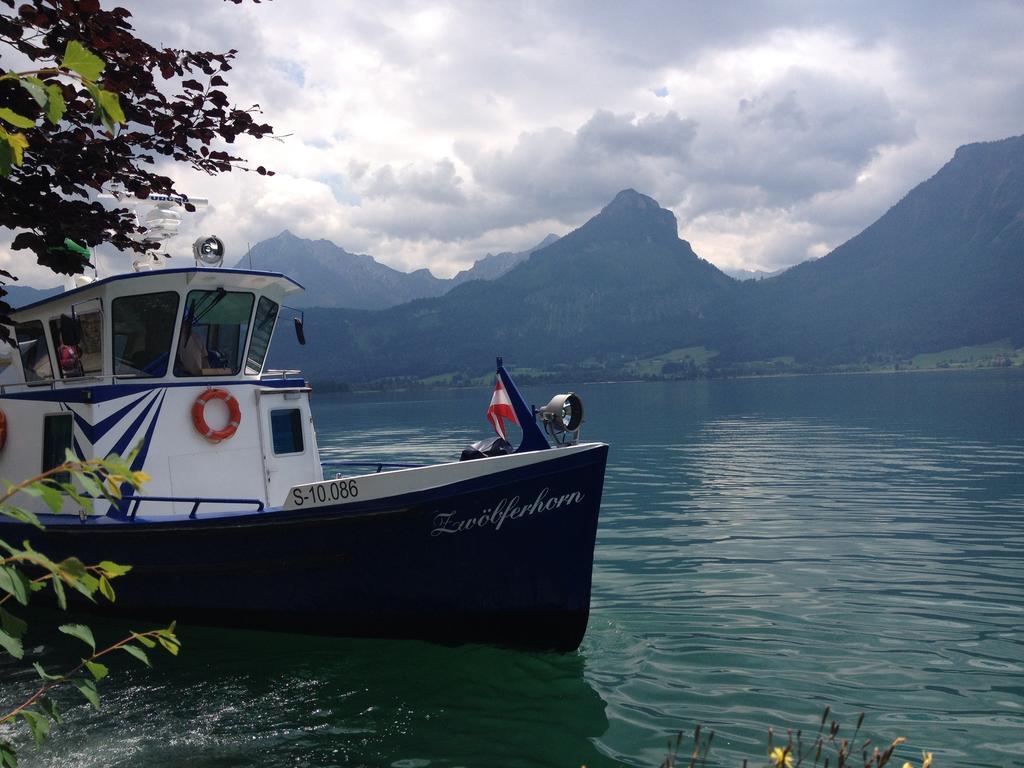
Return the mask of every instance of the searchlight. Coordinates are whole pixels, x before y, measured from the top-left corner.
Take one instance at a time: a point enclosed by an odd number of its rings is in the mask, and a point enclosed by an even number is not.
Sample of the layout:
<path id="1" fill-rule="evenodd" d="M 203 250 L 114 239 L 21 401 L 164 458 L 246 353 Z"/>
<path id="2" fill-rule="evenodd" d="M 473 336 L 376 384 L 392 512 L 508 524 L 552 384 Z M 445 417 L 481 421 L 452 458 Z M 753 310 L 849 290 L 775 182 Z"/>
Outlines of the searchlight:
<path id="1" fill-rule="evenodd" d="M 549 403 L 536 411 L 541 420 L 548 435 L 560 445 L 572 445 L 578 442 L 584 412 L 582 401 L 575 393 L 571 392 L 554 396 Z"/>
<path id="2" fill-rule="evenodd" d="M 218 267 L 224 262 L 225 248 L 224 243 L 219 237 L 213 236 L 199 237 L 193 245 L 193 252 L 197 266 Z"/>

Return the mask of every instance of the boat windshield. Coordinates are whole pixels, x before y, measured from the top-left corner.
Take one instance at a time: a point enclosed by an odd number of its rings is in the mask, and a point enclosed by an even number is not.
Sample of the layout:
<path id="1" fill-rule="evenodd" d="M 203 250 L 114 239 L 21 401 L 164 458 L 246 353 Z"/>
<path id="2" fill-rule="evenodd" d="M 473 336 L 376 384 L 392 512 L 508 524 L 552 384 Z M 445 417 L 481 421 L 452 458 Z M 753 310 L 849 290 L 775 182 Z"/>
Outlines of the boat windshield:
<path id="1" fill-rule="evenodd" d="M 111 309 L 113 340 L 114 374 L 142 377 L 160 377 L 166 374 L 179 298 L 178 292 L 162 292 L 121 297 L 113 300 Z"/>
<path id="2" fill-rule="evenodd" d="M 234 375 L 240 370 L 252 315 L 254 295 L 250 293 L 226 291 L 222 289 L 190 291 L 186 301 L 174 370 L 176 376 Z"/>

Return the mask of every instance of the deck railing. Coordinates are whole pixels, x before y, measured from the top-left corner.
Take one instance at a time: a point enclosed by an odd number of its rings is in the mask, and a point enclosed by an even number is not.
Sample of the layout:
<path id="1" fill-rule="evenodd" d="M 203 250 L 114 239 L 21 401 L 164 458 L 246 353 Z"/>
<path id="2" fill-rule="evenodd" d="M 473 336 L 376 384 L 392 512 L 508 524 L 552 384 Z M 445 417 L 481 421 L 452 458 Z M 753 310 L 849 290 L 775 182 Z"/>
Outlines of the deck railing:
<path id="1" fill-rule="evenodd" d="M 143 502 L 174 503 L 189 503 L 193 505 L 189 515 L 189 519 L 196 519 L 199 508 L 202 504 L 208 504 L 255 505 L 254 513 L 264 511 L 265 506 L 263 501 L 258 499 L 238 498 L 190 497 L 149 496 L 132 496 L 117 504 L 118 508 L 122 510 L 127 509 L 127 518 L 134 521 L 139 507 Z"/>
<path id="2" fill-rule="evenodd" d="M 425 465 L 419 464 L 401 463 L 379 462 L 331 461 L 320 463 L 325 472 L 330 468 L 337 467 L 349 467 L 353 468 L 366 467 L 376 467 L 375 472 L 380 474 L 385 468 L 392 469 L 417 468 Z"/>

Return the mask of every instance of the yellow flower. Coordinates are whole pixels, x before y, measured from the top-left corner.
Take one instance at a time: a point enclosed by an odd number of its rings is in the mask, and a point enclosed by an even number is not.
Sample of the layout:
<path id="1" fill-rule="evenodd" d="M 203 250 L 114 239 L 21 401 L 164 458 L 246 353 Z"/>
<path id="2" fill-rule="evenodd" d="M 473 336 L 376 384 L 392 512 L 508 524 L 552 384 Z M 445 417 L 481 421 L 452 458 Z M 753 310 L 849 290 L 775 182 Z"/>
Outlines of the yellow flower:
<path id="1" fill-rule="evenodd" d="M 120 484 L 124 482 L 124 478 L 116 474 L 112 474 L 107 476 L 106 480 L 109 494 L 116 499 L 121 499 Z"/>
<path id="2" fill-rule="evenodd" d="M 151 476 L 149 476 L 146 472 L 142 471 L 136 471 L 132 473 L 132 480 L 134 485 L 139 486 L 143 485 L 151 480 Z"/>
<path id="3" fill-rule="evenodd" d="M 914 768 L 912 764 L 909 762 L 905 762 L 902 767 L 903 768 Z"/>
<path id="4" fill-rule="evenodd" d="M 775 747 L 770 754 L 770 758 L 773 765 L 779 768 L 792 768 L 793 764 L 793 758 L 788 749 L 784 749 L 780 747 Z"/>

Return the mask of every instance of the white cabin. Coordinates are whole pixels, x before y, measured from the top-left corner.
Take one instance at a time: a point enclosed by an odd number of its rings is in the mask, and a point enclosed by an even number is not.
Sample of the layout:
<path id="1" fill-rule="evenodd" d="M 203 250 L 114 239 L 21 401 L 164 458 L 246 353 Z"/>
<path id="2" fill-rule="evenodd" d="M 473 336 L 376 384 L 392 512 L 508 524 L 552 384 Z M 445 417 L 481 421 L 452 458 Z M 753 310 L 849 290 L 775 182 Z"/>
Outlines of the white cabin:
<path id="1" fill-rule="evenodd" d="M 137 501 L 113 510 L 108 503 L 97 503 L 93 514 L 166 516 L 198 513 L 280 506 L 291 487 L 324 479 L 309 404 L 310 389 L 298 371 L 265 371 L 266 356 L 284 299 L 303 288 L 282 274 L 195 266 L 115 275 L 13 311 L 12 345 L 0 352 L 0 409 L 6 419 L 6 443 L 0 450 L 0 478 L 16 482 L 61 464 L 68 448 L 83 460 L 141 448 L 133 467 L 152 476 Z M 205 433 L 234 432 L 216 443 L 200 432 L 205 425 Z M 238 410 L 238 428 L 231 430 L 231 405 Z M 197 406 L 197 399 L 209 392 L 217 397 Z"/>

